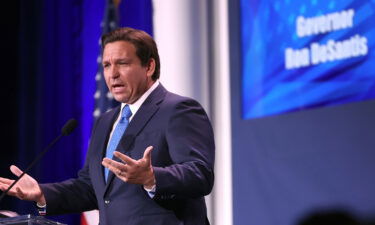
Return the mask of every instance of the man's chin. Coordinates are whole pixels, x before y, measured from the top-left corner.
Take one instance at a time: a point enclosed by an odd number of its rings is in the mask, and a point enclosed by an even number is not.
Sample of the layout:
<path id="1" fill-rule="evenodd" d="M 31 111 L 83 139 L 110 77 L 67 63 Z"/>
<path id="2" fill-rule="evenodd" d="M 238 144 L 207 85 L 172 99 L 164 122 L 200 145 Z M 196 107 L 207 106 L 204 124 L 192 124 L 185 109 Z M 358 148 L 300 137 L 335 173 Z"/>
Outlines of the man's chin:
<path id="1" fill-rule="evenodd" d="M 130 100 L 126 97 L 122 95 L 114 95 L 114 99 L 119 102 L 122 103 L 128 103 L 128 100 Z"/>

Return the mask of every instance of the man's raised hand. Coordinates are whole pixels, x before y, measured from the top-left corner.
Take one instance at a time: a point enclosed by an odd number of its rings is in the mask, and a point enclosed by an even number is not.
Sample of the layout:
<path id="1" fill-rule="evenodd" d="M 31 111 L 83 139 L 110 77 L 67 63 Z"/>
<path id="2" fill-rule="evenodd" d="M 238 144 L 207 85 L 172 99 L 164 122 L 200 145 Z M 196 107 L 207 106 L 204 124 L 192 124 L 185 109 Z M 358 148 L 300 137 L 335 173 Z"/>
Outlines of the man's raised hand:
<path id="1" fill-rule="evenodd" d="M 17 184 L 10 189 L 12 190 L 9 190 L 8 195 L 14 196 L 22 200 L 26 200 L 38 202 L 39 204 L 44 205 L 45 203 L 45 199 L 43 194 L 36 180 L 27 174 L 26 174 L 16 183 Z M 0 177 L 0 190 L 4 191 L 8 189 L 11 184 L 15 181 L 10 179 Z M 18 177 L 19 176 L 23 173 L 19 168 L 13 165 L 10 168 L 11 172 Z"/>
<path id="2" fill-rule="evenodd" d="M 151 162 L 151 153 L 153 148 L 154 147 L 150 146 L 146 148 L 142 159 L 135 160 L 126 155 L 116 151 L 114 152 L 114 156 L 120 159 L 123 162 L 119 162 L 106 158 L 103 159 L 102 164 L 104 166 L 114 173 L 118 178 L 126 182 L 136 184 L 142 184 L 146 188 L 152 188 L 155 184 L 155 178 L 152 167 Z"/>

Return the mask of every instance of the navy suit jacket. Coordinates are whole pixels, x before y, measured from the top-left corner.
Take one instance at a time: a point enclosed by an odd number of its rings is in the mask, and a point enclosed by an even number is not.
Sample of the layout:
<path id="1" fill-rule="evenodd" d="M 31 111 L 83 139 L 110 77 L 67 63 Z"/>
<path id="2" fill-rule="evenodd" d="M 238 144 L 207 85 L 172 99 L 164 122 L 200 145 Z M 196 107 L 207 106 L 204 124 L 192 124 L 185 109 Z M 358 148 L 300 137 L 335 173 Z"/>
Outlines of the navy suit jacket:
<path id="1" fill-rule="evenodd" d="M 204 196 L 211 192 L 214 180 L 214 141 L 212 128 L 204 109 L 195 100 L 177 95 L 169 92 L 161 84 L 151 93 L 134 116 L 124 134 L 118 146 L 117 150 L 135 159 L 141 159 L 145 150 L 150 145 L 154 147 L 151 159 L 156 181 L 156 195 L 152 199 L 141 185 L 130 184 L 122 181 L 110 172 L 107 183 L 105 182 L 102 161 L 112 127 L 120 111 L 120 106 L 100 116 L 93 127 L 92 134 L 85 164 L 78 174 L 78 178 L 68 180 L 63 182 L 50 184 L 42 184 L 41 188 L 46 198 L 47 204 L 47 214 L 57 214 L 79 212 L 94 209 L 99 209 L 101 225 L 121 224 L 126 225 L 160 225 L 189 224 L 193 225 L 208 224 Z"/>

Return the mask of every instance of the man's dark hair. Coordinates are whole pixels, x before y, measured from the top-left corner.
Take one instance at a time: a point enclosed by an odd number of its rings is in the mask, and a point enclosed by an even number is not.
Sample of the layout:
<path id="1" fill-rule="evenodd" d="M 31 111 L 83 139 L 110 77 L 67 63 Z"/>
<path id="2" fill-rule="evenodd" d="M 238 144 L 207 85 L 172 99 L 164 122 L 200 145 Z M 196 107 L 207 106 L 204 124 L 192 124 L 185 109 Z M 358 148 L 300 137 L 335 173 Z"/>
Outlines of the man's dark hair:
<path id="1" fill-rule="evenodd" d="M 136 49 L 136 54 L 139 58 L 142 66 L 147 66 L 152 57 L 155 61 L 155 70 L 153 76 L 152 74 L 152 78 L 155 82 L 160 76 L 160 61 L 157 46 L 155 42 L 151 36 L 145 32 L 141 30 L 134 29 L 132 28 L 126 27 L 124 28 L 119 28 L 112 31 L 106 34 L 101 37 L 101 42 L 102 50 L 104 50 L 106 44 L 118 41 L 124 41 L 132 43 Z"/>

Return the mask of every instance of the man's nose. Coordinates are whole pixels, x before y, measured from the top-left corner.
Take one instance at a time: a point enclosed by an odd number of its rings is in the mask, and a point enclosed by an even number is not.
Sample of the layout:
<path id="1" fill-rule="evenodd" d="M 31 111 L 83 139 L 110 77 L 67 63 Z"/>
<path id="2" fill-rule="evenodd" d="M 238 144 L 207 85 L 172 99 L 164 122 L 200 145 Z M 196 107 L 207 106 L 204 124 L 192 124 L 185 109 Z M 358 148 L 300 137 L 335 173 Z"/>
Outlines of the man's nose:
<path id="1" fill-rule="evenodd" d="M 117 65 L 116 67 L 115 65 L 111 67 L 110 73 L 110 77 L 113 78 L 117 78 L 119 75 L 119 71 L 117 67 Z"/>

